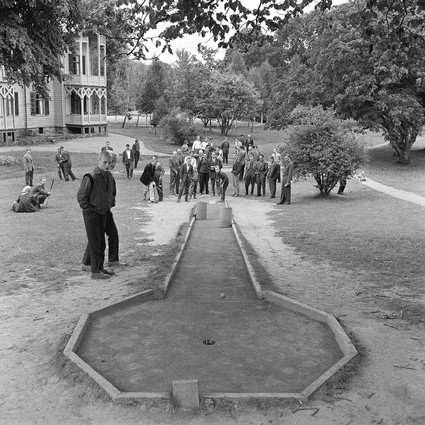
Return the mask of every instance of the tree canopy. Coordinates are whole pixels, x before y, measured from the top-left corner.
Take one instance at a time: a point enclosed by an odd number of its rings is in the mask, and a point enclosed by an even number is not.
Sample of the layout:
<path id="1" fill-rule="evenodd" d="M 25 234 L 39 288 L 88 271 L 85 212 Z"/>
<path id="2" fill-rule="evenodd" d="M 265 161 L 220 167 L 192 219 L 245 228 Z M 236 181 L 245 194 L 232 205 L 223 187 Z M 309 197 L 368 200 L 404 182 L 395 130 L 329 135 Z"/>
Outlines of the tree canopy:
<path id="1" fill-rule="evenodd" d="M 257 45 L 272 40 L 274 32 L 289 22 L 290 18 L 301 14 L 307 6 L 314 3 L 316 9 L 323 11 L 331 8 L 332 0 L 286 0 L 279 2 L 272 0 L 262 0 L 254 7 L 247 7 L 242 0 L 159 0 L 143 2 L 136 0 L 107 0 L 100 2 L 93 0 L 3 0 L 0 4 L 0 61 L 11 81 L 26 84 L 31 81 L 42 85 L 45 77 L 61 77 L 61 57 L 71 43 L 72 34 L 76 31 L 95 31 L 108 37 L 109 53 L 121 54 L 124 46 L 128 53 L 145 59 L 148 48 L 146 43 L 154 38 L 157 46 L 163 46 L 163 50 L 171 51 L 170 42 L 187 34 L 197 33 L 203 36 L 211 37 L 218 42 L 218 47 L 230 47 L 237 44 L 241 46 L 254 40 Z M 371 32 L 367 17 L 374 16 L 379 12 L 385 15 L 385 22 L 392 33 L 409 32 L 411 27 L 423 25 L 422 13 L 425 7 L 425 0 L 366 0 L 357 18 L 367 34 Z M 156 29 L 159 34 L 151 35 Z M 158 29 L 163 24 L 164 29 Z"/>
<path id="2" fill-rule="evenodd" d="M 273 92 L 270 125 L 273 129 L 287 126 L 290 112 L 298 105 L 319 105 L 335 109 L 341 116 L 355 118 L 363 127 L 375 130 L 381 130 L 402 163 L 410 162 L 410 150 L 425 121 L 424 112 L 424 84 L 425 30 L 415 22 L 415 12 L 406 17 L 398 32 L 387 25 L 395 20 L 396 13 L 384 13 L 378 9 L 374 14 L 358 15 L 362 10 L 355 2 L 339 6 L 325 14 L 312 13 L 294 20 L 279 32 L 276 43 L 276 50 L 281 53 L 281 61 L 277 64 L 283 71 L 283 77 L 277 81 Z"/>
<path id="3" fill-rule="evenodd" d="M 0 5 L 0 63 L 4 68 L 9 81 L 25 84 L 34 83 L 35 87 L 40 90 L 45 87 L 46 79 L 50 77 L 61 79 L 61 64 L 62 56 L 69 45 L 73 44 L 72 39 L 74 32 L 82 21 L 80 0 L 1 0 Z"/>

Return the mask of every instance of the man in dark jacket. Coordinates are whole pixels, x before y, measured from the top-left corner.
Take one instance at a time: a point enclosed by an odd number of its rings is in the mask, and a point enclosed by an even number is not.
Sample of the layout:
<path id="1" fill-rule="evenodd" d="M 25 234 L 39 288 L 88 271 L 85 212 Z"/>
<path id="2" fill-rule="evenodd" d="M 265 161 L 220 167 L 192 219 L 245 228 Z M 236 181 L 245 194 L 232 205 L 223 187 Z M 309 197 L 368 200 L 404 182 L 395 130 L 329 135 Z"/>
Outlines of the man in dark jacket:
<path id="1" fill-rule="evenodd" d="M 180 170 L 180 188 L 178 197 L 177 202 L 181 202 L 180 201 L 184 190 L 185 196 L 185 201 L 187 202 L 189 201 L 188 197 L 190 184 L 193 176 L 193 167 L 191 163 L 191 159 L 189 155 L 185 158 L 185 162 L 182 166 Z"/>
<path id="2" fill-rule="evenodd" d="M 30 193 L 32 197 L 33 196 L 36 203 L 39 208 L 41 204 L 43 204 L 47 197 L 50 196 L 50 192 L 47 191 L 45 187 L 46 182 L 46 178 L 42 177 L 44 178 L 41 178 L 39 183 L 33 187 L 32 188 Z"/>
<path id="3" fill-rule="evenodd" d="M 27 213 L 34 212 L 38 211 L 37 204 L 34 198 L 31 194 L 31 186 L 25 186 L 22 191 L 17 200 L 13 203 L 12 207 L 12 211 L 17 212 L 22 212 Z"/>
<path id="4" fill-rule="evenodd" d="M 205 189 L 205 194 L 209 194 L 208 184 L 209 182 L 210 161 L 207 157 L 207 154 L 204 152 L 201 157 L 198 165 L 199 181 L 200 186 L 199 190 L 202 195 Z"/>
<path id="5" fill-rule="evenodd" d="M 140 156 L 140 146 L 139 141 L 137 138 L 132 146 L 132 150 L 134 155 L 134 168 L 137 168 Z"/>
<path id="6" fill-rule="evenodd" d="M 65 176 L 65 173 L 63 163 L 62 151 L 63 147 L 59 147 L 55 156 L 55 159 L 57 163 L 58 176 L 61 181 L 62 179 L 62 175 Z"/>
<path id="7" fill-rule="evenodd" d="M 278 163 L 275 162 L 274 156 L 270 156 L 270 165 L 268 170 L 267 177 L 269 182 L 269 186 L 271 197 L 271 198 L 275 198 L 276 192 L 276 183 L 279 178 L 280 171 L 280 167 Z"/>
<path id="8" fill-rule="evenodd" d="M 255 164 L 254 166 L 256 179 L 257 189 L 257 196 L 260 197 L 261 195 L 265 196 L 266 190 L 266 177 L 268 169 L 268 165 L 264 160 L 264 156 L 260 155 L 258 160 Z"/>
<path id="9" fill-rule="evenodd" d="M 132 179 L 133 177 L 133 169 L 134 169 L 133 165 L 135 160 L 134 159 L 134 151 L 130 149 L 130 145 L 126 143 L 126 151 L 125 149 L 122 155 L 122 161 L 126 168 L 127 178 L 128 179 Z"/>
<path id="10" fill-rule="evenodd" d="M 227 139 L 227 137 L 226 136 L 223 142 L 222 141 L 221 147 L 223 154 L 223 162 L 224 164 L 228 164 L 228 157 L 229 153 L 230 145 Z"/>
<path id="11" fill-rule="evenodd" d="M 72 171 L 72 163 L 69 152 L 64 148 L 62 146 L 61 150 L 62 158 L 62 162 L 64 169 L 64 177 L 65 181 L 69 181 L 69 176 L 73 181 L 77 180 L 75 176 Z"/>
<path id="12" fill-rule="evenodd" d="M 154 180 L 155 174 L 155 170 L 158 157 L 155 155 L 151 157 L 151 162 L 146 165 L 140 179 L 144 186 L 144 190 L 143 195 L 144 200 L 148 200 L 152 203 L 156 203 L 158 202 L 155 198 L 155 184 Z M 149 199 L 147 197 L 149 191 Z"/>
<path id="13" fill-rule="evenodd" d="M 127 264 L 119 260 L 119 237 L 118 232 L 111 209 L 109 209 L 106 214 L 105 233 L 108 239 L 108 266 L 113 267 L 126 266 Z M 87 244 L 82 263 L 83 263 L 82 270 L 85 271 L 91 271 L 91 262 L 89 245 Z M 114 187 L 113 191 L 116 191 L 116 187 L 115 180 L 112 174 L 112 172 L 116 164 L 118 158 L 118 154 L 112 151 L 109 151 L 112 157 L 112 161 L 108 171 L 111 175 Z"/>
<path id="14" fill-rule="evenodd" d="M 106 244 L 105 240 L 106 222 L 106 216 L 111 207 L 115 205 L 115 197 L 116 195 L 115 186 L 112 175 L 108 171 L 112 162 L 111 154 L 106 150 L 99 153 L 98 166 L 89 174 L 85 174 L 82 180 L 77 195 L 77 199 L 83 213 L 83 217 L 89 246 L 91 266 L 91 275 L 92 279 L 106 279 L 113 273 L 104 268 L 104 261 Z"/>
<path id="15" fill-rule="evenodd" d="M 280 201 L 276 204 L 281 205 L 286 203 L 289 205 L 291 202 L 291 186 L 293 175 L 293 164 L 289 157 L 290 156 L 285 155 L 283 159 L 282 170 L 282 184 Z"/>

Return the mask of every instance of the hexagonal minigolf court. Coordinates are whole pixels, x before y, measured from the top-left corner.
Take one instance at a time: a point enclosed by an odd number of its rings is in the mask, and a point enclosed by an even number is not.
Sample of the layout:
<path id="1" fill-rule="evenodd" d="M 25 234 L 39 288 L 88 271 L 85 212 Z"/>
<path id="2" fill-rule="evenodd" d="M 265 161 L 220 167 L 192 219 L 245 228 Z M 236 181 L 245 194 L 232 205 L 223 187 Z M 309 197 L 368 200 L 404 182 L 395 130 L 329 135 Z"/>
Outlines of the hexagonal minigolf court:
<path id="1" fill-rule="evenodd" d="M 240 241 L 240 235 L 234 223 L 225 224 L 230 209 L 209 203 L 206 219 L 192 219 L 184 242 L 165 283 L 166 296 L 162 299 L 153 291 L 147 291 L 118 303 L 83 316 L 80 320 L 65 350 L 65 354 L 99 383 L 114 399 L 131 398 L 168 398 L 173 381 L 194 379 L 199 380 L 199 393 L 202 398 L 284 398 L 307 399 L 314 391 L 357 354 L 350 340 L 333 316 L 295 301 L 271 291 L 263 291 Z"/>

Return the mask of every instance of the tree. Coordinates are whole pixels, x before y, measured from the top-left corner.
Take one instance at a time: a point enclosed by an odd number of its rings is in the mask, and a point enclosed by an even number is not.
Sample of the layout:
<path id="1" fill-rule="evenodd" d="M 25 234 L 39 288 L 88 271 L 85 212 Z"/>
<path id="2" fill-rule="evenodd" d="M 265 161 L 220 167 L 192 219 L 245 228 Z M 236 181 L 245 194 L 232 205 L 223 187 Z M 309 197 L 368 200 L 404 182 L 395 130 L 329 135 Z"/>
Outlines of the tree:
<path id="1" fill-rule="evenodd" d="M 43 93 L 47 92 L 47 79 L 51 77 L 62 78 L 62 58 L 68 47 L 73 44 L 73 37 L 82 20 L 80 4 L 80 0 L 45 0 L 41 1 L 19 0 L 9 0 L 0 2 L 0 63 L 4 68 L 8 79 L 12 82 L 28 85 L 33 82 L 35 89 Z"/>
<path id="2" fill-rule="evenodd" d="M 321 105 L 325 107 L 334 107 L 342 117 L 355 119 L 365 128 L 381 130 L 402 163 L 409 164 L 411 147 L 424 123 L 424 66 L 425 46 L 423 42 L 425 31 L 417 22 L 417 18 L 425 12 L 417 10 L 418 1 L 405 2 L 393 0 L 391 9 L 382 2 L 374 2 L 371 11 L 352 3 L 342 5 L 325 14 L 314 13 L 296 19 L 301 24 L 293 31 L 289 31 L 296 22 L 291 23 L 279 33 L 278 41 L 290 64 L 283 77 L 275 87 L 272 118 L 270 125 L 276 129 L 286 126 L 290 111 L 297 105 Z M 410 13 L 399 22 L 402 2 Z M 390 24 L 397 25 L 395 29 Z"/>
<path id="3" fill-rule="evenodd" d="M 352 3 L 337 8 L 329 14 L 327 25 L 322 34 L 311 59 L 317 74 L 320 69 L 321 84 L 323 93 L 334 98 L 337 112 L 345 117 L 351 117 L 359 121 L 364 127 L 374 130 L 381 130 L 398 157 L 399 162 L 409 164 L 411 148 L 425 122 L 423 96 L 425 92 L 424 73 L 425 43 L 424 45 L 425 27 L 417 25 L 416 1 L 405 2 L 394 0 L 391 12 L 379 2 L 375 11 L 366 14 Z M 397 21 L 403 8 L 412 13 L 403 17 L 403 21 Z M 387 25 L 396 25 L 396 31 Z M 422 11 L 422 20 L 425 15 Z"/>
<path id="4" fill-rule="evenodd" d="M 138 110 L 150 115 L 155 109 L 155 102 L 159 100 L 162 97 L 167 103 L 169 97 L 171 85 L 168 66 L 156 59 L 149 67 L 146 74 L 146 78 L 137 103 Z"/>
<path id="5" fill-rule="evenodd" d="M 259 94 L 253 85 L 246 80 L 242 76 L 226 73 L 214 73 L 209 80 L 203 84 L 203 92 L 206 96 L 199 101 L 203 106 L 203 111 L 208 111 L 209 117 L 217 119 L 221 130 L 221 135 L 226 135 L 235 120 L 246 119 L 250 119 L 255 116 L 261 105 Z"/>
<path id="6" fill-rule="evenodd" d="M 309 107 L 301 106 L 294 109 L 291 115 L 292 124 L 287 128 L 288 138 L 281 146 L 282 153 L 288 155 L 295 164 L 295 176 L 302 177 L 313 176 L 317 184 L 321 197 L 327 197 L 341 178 L 352 176 L 364 160 L 363 146 L 357 141 L 354 132 L 357 126 L 353 120 L 343 120 L 337 117 L 333 110 L 325 110 L 321 107 Z"/>

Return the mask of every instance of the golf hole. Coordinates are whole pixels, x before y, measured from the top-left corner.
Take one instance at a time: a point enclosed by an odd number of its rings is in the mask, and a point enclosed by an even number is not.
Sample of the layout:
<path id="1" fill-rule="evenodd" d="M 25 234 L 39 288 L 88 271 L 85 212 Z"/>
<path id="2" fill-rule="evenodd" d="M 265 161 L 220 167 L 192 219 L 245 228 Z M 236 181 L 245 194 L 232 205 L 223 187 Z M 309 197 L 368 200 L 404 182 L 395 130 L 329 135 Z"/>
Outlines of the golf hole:
<path id="1" fill-rule="evenodd" d="M 206 345 L 213 345 L 217 342 L 213 339 L 204 339 L 203 342 Z"/>

